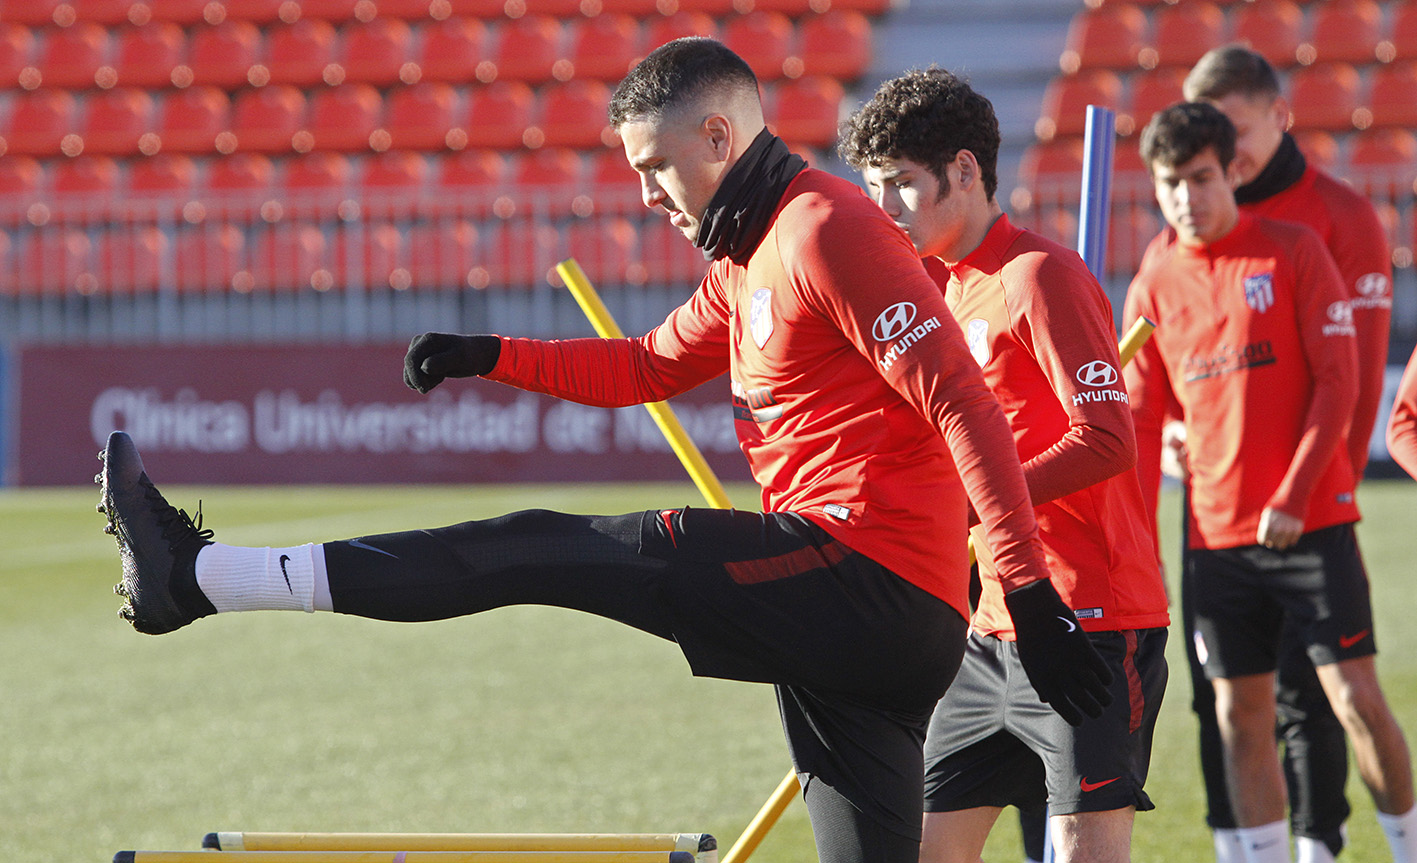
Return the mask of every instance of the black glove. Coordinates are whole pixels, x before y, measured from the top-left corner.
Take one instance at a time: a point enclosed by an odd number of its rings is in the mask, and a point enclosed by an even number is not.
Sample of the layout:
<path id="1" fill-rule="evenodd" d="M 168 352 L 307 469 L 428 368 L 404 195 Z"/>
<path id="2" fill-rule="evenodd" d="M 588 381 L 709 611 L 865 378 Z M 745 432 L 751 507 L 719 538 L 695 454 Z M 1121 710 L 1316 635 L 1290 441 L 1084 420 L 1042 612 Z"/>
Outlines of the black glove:
<path id="1" fill-rule="evenodd" d="M 1040 700 L 1051 705 L 1062 718 L 1073 726 L 1081 725 L 1083 712 L 1095 719 L 1113 699 L 1107 687 L 1113 680 L 1112 673 L 1079 625 L 1073 611 L 1065 605 L 1048 579 L 1042 579 L 1005 594 L 1004 600 L 1014 624 L 1020 661 Z"/>
<path id="2" fill-rule="evenodd" d="M 412 339 L 404 360 L 404 380 L 408 387 L 425 394 L 435 387 L 447 377 L 465 377 L 485 375 L 494 368 L 500 353 L 501 339 L 492 335 L 459 335 L 440 333 L 424 333 Z"/>

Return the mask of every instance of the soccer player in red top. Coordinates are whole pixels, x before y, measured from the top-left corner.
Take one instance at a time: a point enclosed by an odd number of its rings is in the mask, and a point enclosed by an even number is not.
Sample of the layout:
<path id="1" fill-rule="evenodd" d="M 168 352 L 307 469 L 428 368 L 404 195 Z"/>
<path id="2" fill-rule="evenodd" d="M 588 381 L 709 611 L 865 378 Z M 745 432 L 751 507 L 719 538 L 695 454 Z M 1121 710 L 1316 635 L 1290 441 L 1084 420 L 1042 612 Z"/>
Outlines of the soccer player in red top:
<path id="1" fill-rule="evenodd" d="M 1141 135 L 1141 149 L 1168 229 L 1151 242 L 1127 297 L 1124 321 L 1143 316 L 1157 323 L 1157 332 L 1125 372 L 1138 436 L 1138 474 L 1153 508 L 1159 485 L 1161 427 L 1167 411 L 1176 404 L 1185 423 L 1191 488 L 1188 575 L 1193 580 L 1196 653 L 1214 689 L 1228 789 L 1244 861 L 1259 863 L 1289 860 L 1284 783 L 1274 739 L 1274 679 L 1282 624 L 1299 631 L 1336 714 L 1349 734 L 1361 774 L 1380 812 L 1394 819 L 1411 838 L 1389 837 L 1397 859 L 1410 859 L 1417 831 L 1408 747 L 1377 682 L 1367 579 L 1354 541 L 1354 471 L 1344 444 L 1356 391 L 1357 353 L 1351 308 L 1333 260 L 1312 228 L 1241 213 L 1233 197 L 1235 128 L 1217 108 L 1205 103 L 1183 103 L 1157 113 Z"/>
<path id="2" fill-rule="evenodd" d="M 1189 73 L 1183 87 L 1187 100 L 1209 102 L 1223 112 L 1238 129 L 1234 167 L 1240 183 L 1235 195 L 1242 211 L 1307 225 L 1319 233 L 1337 265 L 1352 306 L 1359 353 L 1358 396 L 1347 441 L 1355 479 L 1362 479 L 1382 393 L 1387 358 L 1391 307 L 1391 264 L 1384 231 L 1371 201 L 1346 184 L 1309 165 L 1286 130 L 1290 112 L 1275 71 L 1261 55 L 1241 45 L 1227 45 L 1208 52 Z M 1300 863 L 1328 863 L 1344 844 L 1342 826 L 1351 811 L 1344 792 L 1349 763 L 1344 731 L 1328 704 L 1298 633 L 1285 629 L 1277 680 L 1280 737 L 1284 742 L 1284 765 L 1290 789 L 1292 826 Z M 1234 820 L 1226 795 L 1210 685 L 1199 669 L 1192 642 L 1187 641 L 1194 692 L 1193 704 L 1201 725 L 1201 750 L 1211 824 L 1220 863 L 1234 850 Z M 1190 590 L 1183 580 L 1182 595 L 1183 619 L 1190 607 Z"/>
<path id="3" fill-rule="evenodd" d="M 948 71 L 932 68 L 888 80 L 848 122 L 838 148 L 887 215 L 905 230 L 937 281 L 1014 433 L 1053 581 L 1114 674 L 1112 706 L 1100 717 L 1071 727 L 1044 706 L 1021 680 L 1015 622 L 1006 606 L 988 536 L 974 529 L 982 588 L 961 670 L 934 713 L 926 742 L 926 810 L 921 859 L 930 863 L 975 863 L 1003 806 L 1048 803 L 1057 861 L 1128 861 L 1134 811 L 1154 807 L 1144 791 L 1152 733 L 1166 681 L 1167 601 L 1135 472 L 1135 436 L 1120 373 L 1111 305 L 1077 253 L 1011 223 L 995 199 L 999 127 L 990 101 Z"/>
<path id="4" fill-rule="evenodd" d="M 1386 430 L 1386 440 L 1389 451 L 1393 458 L 1408 474 L 1417 480 L 1417 350 L 1414 350 L 1398 386 L 1391 415 Z"/>
<path id="5" fill-rule="evenodd" d="M 129 436 L 115 431 L 106 451 L 101 504 L 120 543 L 127 617 L 144 632 L 167 632 L 206 613 L 267 608 L 320 609 L 384 619 L 427 621 L 524 602 L 569 607 L 608 617 L 677 643 L 696 674 L 775 683 L 785 732 L 823 860 L 913 863 L 919 856 L 922 742 L 931 711 L 955 673 L 964 645 L 967 574 L 965 527 L 969 504 L 979 512 L 1016 620 L 1028 677 L 1054 709 L 1076 722 L 1103 710 L 1111 675 L 1050 583 L 1012 436 L 938 291 L 907 239 L 853 183 L 810 168 L 766 129 L 756 78 L 744 61 L 715 40 L 691 37 L 662 45 L 637 65 L 615 91 L 609 110 L 648 207 L 659 209 L 713 261 L 697 291 L 660 326 L 641 338 L 551 341 L 429 333 L 413 338 L 403 368 L 408 386 L 425 393 L 449 378 L 475 375 L 599 406 L 663 400 L 727 372 L 739 441 L 762 491 L 763 513 L 681 508 L 605 517 L 531 511 L 446 527 L 279 549 L 246 549 L 218 544 L 152 487 Z"/>

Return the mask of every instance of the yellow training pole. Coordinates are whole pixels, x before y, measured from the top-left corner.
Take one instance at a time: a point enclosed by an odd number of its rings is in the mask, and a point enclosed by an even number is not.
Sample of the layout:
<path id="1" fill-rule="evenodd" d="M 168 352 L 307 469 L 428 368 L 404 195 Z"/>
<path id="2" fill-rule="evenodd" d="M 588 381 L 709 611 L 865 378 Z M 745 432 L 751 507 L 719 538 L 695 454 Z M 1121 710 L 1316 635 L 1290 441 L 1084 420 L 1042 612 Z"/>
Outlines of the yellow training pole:
<path id="1" fill-rule="evenodd" d="M 711 506 L 718 508 L 732 508 L 731 503 L 722 485 L 667 403 L 658 402 L 644 404 L 694 482 Z M 575 259 L 569 259 L 556 265 L 557 271 L 598 333 L 604 338 L 625 338 L 623 334 Z"/>
<path id="2" fill-rule="evenodd" d="M 721 863 L 742 863 L 752 854 L 799 792 L 799 784 L 794 770 L 790 769 L 772 794 L 732 847 L 722 859 Z"/>
<path id="3" fill-rule="evenodd" d="M 662 402 L 645 405 L 668 440 L 693 480 L 710 505 L 719 508 L 732 508 L 723 487 L 668 405 Z M 798 788 L 795 771 L 791 769 L 723 859 L 722 863 L 744 863 L 797 794 Z M 573 258 L 557 264 L 557 271 L 598 333 L 605 338 L 624 338 L 623 334 L 580 267 Z"/>
<path id="4" fill-rule="evenodd" d="M 1149 339 L 1156 327 L 1155 323 L 1144 317 L 1139 317 L 1127 332 L 1119 343 L 1118 348 L 1121 365 L 1125 367 L 1140 349 Z"/>
<path id="5" fill-rule="evenodd" d="M 220 832 L 208 834 L 203 843 L 203 848 L 226 852 L 365 851 L 450 851 L 569 852 L 611 851 L 642 852 L 698 851 L 706 834 L 593 834 L 421 833 L 344 833 L 248 832 Z"/>

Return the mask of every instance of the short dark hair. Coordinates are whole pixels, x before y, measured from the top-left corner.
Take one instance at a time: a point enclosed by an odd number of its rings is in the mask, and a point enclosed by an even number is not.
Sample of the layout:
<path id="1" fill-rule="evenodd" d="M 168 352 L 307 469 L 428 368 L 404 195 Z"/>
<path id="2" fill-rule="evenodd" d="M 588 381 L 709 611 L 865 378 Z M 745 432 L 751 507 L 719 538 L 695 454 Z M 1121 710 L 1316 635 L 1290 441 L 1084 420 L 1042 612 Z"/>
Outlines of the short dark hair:
<path id="1" fill-rule="evenodd" d="M 684 37 L 661 45 L 633 67 L 616 88 L 609 103 L 608 116 L 612 128 L 618 129 L 627 122 L 659 119 L 673 109 L 689 102 L 711 88 L 725 86 L 758 91 L 758 80 L 746 62 L 720 42 L 706 37 Z"/>
<path id="2" fill-rule="evenodd" d="M 1200 59 L 1187 75 L 1183 83 L 1183 92 L 1186 99 L 1192 101 L 1223 99 L 1237 93 L 1247 97 L 1265 97 L 1272 100 L 1280 95 L 1280 82 L 1276 72 L 1265 58 L 1242 44 L 1230 44 L 1210 50 Z"/>
<path id="3" fill-rule="evenodd" d="M 1227 168 L 1235 156 L 1236 130 L 1230 120 L 1218 109 L 1209 103 L 1199 102 L 1185 102 L 1175 104 L 1155 114 L 1141 133 L 1140 154 L 1149 172 L 1156 163 L 1169 167 L 1175 167 L 1185 164 L 1208 148 L 1213 148 L 1222 168 Z"/>
<path id="4" fill-rule="evenodd" d="M 904 158 L 924 166 L 942 183 L 946 182 L 945 167 L 963 149 L 970 150 L 978 161 L 987 197 L 992 198 L 997 188 L 997 156 L 1000 143 L 999 125 L 991 101 L 972 89 L 966 80 L 934 65 L 925 70 L 912 70 L 881 85 L 872 98 L 843 124 L 837 150 L 846 163 L 859 170 L 875 165 L 888 158 Z"/>

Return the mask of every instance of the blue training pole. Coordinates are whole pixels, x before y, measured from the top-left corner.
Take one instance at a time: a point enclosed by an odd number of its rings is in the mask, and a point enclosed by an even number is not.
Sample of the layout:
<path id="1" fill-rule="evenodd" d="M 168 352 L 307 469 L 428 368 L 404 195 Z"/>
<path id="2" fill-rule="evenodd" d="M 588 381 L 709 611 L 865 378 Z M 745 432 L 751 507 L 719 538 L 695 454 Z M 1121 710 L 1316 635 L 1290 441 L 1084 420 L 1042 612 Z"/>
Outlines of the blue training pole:
<path id="1" fill-rule="evenodd" d="M 1110 109 L 1090 104 L 1086 110 L 1085 136 L 1084 140 L 1085 156 L 1083 167 L 1079 224 L 1078 252 L 1091 272 L 1099 281 L 1103 281 L 1111 197 L 1111 183 L 1114 155 L 1115 113 Z M 1054 849 L 1045 813 L 1044 863 L 1054 863 Z"/>
<path id="2" fill-rule="evenodd" d="M 1083 168 L 1079 227 L 1078 252 L 1090 270 L 1099 281 L 1103 279 L 1110 207 L 1114 146 L 1115 114 L 1111 109 L 1090 104 L 1086 110 L 1085 141 L 1085 158 Z"/>

